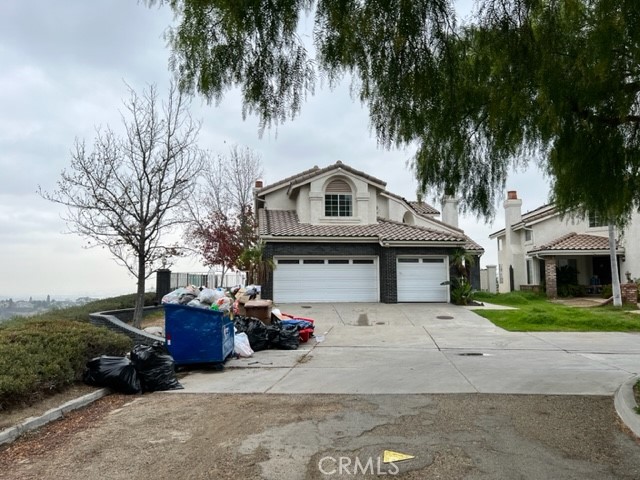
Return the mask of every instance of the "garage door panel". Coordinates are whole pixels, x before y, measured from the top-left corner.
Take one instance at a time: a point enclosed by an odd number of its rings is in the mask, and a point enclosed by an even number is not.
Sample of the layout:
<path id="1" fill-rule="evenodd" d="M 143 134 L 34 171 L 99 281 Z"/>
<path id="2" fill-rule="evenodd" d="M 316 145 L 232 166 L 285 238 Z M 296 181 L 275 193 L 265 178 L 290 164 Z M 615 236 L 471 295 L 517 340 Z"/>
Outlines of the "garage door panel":
<path id="1" fill-rule="evenodd" d="M 308 263 L 300 262 L 296 264 L 291 264 L 291 259 L 285 259 L 286 263 L 277 263 L 274 273 L 274 297 L 277 302 L 375 302 L 379 301 L 378 286 L 378 268 L 376 262 L 368 263 L 355 263 L 350 259 L 345 259 L 350 263 L 343 263 L 344 259 L 335 263 L 328 263 L 325 258 L 321 264 L 315 259 Z"/>
<path id="2" fill-rule="evenodd" d="M 448 302 L 448 286 L 441 283 L 448 280 L 447 264 L 444 257 L 438 258 L 398 259 L 397 268 L 397 296 L 398 302 Z"/>

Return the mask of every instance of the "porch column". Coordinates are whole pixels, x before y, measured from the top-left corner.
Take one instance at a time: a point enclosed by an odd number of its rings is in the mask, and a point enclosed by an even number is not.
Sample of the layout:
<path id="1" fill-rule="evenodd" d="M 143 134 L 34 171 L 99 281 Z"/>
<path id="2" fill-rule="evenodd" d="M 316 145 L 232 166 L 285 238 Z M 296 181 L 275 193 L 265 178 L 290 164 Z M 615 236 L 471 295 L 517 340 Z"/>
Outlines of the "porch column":
<path id="1" fill-rule="evenodd" d="M 160 304 L 162 297 L 171 291 L 171 270 L 167 269 L 159 269 L 156 273 L 156 301 Z"/>
<path id="2" fill-rule="evenodd" d="M 544 261 L 545 263 L 545 274 L 546 292 L 548 298 L 557 298 L 557 288 L 556 265 L 556 261 L 555 256 L 551 257 L 545 257 Z"/>
<path id="3" fill-rule="evenodd" d="M 496 269 L 496 265 L 487 265 L 487 275 L 488 289 L 489 293 L 497 293 L 497 288 Z"/>
<path id="4" fill-rule="evenodd" d="M 621 289 L 622 303 L 625 304 L 629 304 L 633 305 L 638 303 L 638 285 L 634 282 L 630 282 L 621 285 Z"/>

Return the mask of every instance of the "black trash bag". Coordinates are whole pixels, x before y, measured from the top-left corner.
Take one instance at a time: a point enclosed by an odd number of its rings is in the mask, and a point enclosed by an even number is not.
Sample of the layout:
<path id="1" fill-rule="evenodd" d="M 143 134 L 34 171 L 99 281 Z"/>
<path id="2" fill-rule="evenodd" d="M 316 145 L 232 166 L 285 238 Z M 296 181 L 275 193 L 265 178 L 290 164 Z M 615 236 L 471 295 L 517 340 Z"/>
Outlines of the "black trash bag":
<path id="1" fill-rule="evenodd" d="M 87 362 L 83 378 L 84 383 L 93 386 L 109 388 L 120 393 L 131 394 L 136 394 L 141 392 L 141 383 L 136 370 L 129 359 L 125 357 L 104 356 L 93 358 L 93 359 Z"/>
<path id="2" fill-rule="evenodd" d="M 234 325 L 238 333 L 246 333 L 251 347 L 254 351 L 261 351 L 269 348 L 269 343 L 267 327 L 263 322 L 256 318 L 250 317 L 243 317 L 242 316 L 234 318 Z"/>
<path id="3" fill-rule="evenodd" d="M 298 349 L 300 341 L 298 327 L 296 326 L 281 326 L 278 332 L 278 336 L 271 344 L 272 347 L 284 350 L 294 350 Z"/>
<path id="4" fill-rule="evenodd" d="M 278 348 L 280 334 L 282 329 L 282 325 L 277 322 L 272 322 L 272 324 L 267 327 L 267 333 L 269 348 Z"/>
<path id="5" fill-rule="evenodd" d="M 178 389 L 184 388 L 178 381 L 175 374 L 175 363 L 173 358 L 166 349 L 164 343 L 160 342 L 155 342 L 152 346 L 144 345 L 136 345 L 131 352 L 131 361 L 139 376 L 143 392 L 148 392 Z"/>

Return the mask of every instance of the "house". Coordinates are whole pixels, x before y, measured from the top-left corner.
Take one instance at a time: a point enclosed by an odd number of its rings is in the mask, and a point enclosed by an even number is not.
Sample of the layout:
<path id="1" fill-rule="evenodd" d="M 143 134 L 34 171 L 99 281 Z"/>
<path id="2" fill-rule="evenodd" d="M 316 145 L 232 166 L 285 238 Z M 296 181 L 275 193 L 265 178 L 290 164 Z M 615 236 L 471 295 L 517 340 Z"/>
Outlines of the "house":
<path id="1" fill-rule="evenodd" d="M 587 218 L 561 216 L 552 203 L 544 205 L 524 214 L 521 213 L 522 200 L 518 198 L 516 191 L 509 191 L 504 203 L 505 215 L 505 228 L 491 234 L 489 238 L 497 240 L 498 256 L 498 288 L 501 293 L 517 290 L 538 290 L 545 284 L 548 297 L 557 297 L 557 269 L 568 265 L 578 271 L 577 282 L 586 288 L 588 292 L 595 293 L 604 285 L 611 284 L 611 269 L 609 253 L 608 226 L 592 214 Z M 636 211 L 624 232 L 617 232 L 616 252 L 621 283 L 625 280 L 626 271 L 632 277 L 640 277 L 640 245 L 637 240 L 640 234 L 640 216 Z"/>
<path id="2" fill-rule="evenodd" d="M 458 220 L 457 202 L 450 198 L 445 200 L 441 219 L 435 218 L 441 213 L 426 203 L 409 201 L 386 190 L 386 182 L 339 162 L 324 168 L 315 167 L 266 186 L 257 182 L 255 194 L 256 210 L 258 214 L 259 235 L 264 244 L 264 257 L 273 260 L 275 267 L 262 287 L 262 296 L 280 302 L 449 302 L 450 257 L 456 249 L 464 248 L 478 260 L 483 248 L 467 237 L 457 225 Z M 479 260 L 471 271 L 472 284 L 479 288 Z"/>

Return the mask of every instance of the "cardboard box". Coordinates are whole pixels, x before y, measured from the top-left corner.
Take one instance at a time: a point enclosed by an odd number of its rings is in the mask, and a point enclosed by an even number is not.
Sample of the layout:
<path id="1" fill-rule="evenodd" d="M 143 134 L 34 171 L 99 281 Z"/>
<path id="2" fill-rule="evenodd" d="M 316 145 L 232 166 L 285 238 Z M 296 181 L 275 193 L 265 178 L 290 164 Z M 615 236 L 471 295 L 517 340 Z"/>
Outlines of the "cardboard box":
<path id="1" fill-rule="evenodd" d="M 271 312 L 273 303 L 272 300 L 250 300 L 244 303 L 245 316 L 257 318 L 266 324 L 271 324 Z"/>

